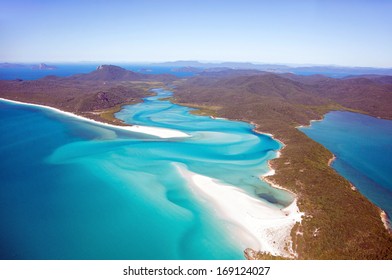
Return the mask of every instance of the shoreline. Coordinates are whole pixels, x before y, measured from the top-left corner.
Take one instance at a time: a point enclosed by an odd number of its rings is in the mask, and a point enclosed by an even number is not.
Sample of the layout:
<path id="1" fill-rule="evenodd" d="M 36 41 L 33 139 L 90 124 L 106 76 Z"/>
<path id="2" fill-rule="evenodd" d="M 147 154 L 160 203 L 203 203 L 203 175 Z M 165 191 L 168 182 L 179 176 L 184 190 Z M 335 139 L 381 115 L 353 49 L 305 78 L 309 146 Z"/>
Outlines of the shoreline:
<path id="1" fill-rule="evenodd" d="M 336 159 L 336 158 L 335 154 L 332 153 L 332 157 L 330 160 L 329 158 L 328 165 L 330 168 L 332 164 Z"/>
<path id="2" fill-rule="evenodd" d="M 391 222 L 388 215 L 384 210 L 380 209 L 380 215 L 381 221 L 382 221 L 385 228 L 389 233 L 390 234 L 392 234 L 392 227 Z"/>
<path id="3" fill-rule="evenodd" d="M 278 150 L 276 152 L 276 157 L 267 161 L 268 166 L 270 170 L 268 171 L 264 174 L 260 175 L 260 178 L 270 185 L 272 187 L 277 189 L 286 191 L 292 194 L 295 198 L 296 201 L 297 197 L 297 194 L 292 191 L 273 182 L 273 180 L 267 177 L 272 177 L 276 174 L 276 170 L 272 167 L 271 161 L 275 159 L 280 158 L 283 150 L 286 146 L 282 141 L 276 138 L 275 138 L 273 134 L 260 131 L 256 129 L 257 125 L 252 122 L 250 123 L 256 127 L 252 130 L 258 134 L 262 134 L 270 136 L 272 139 L 280 143 L 281 143 L 282 147 Z"/>
<path id="4" fill-rule="evenodd" d="M 273 188 L 285 191 L 291 194 L 294 198 L 292 203 L 281 210 L 287 209 L 292 207 L 296 207 L 296 210 L 300 216 L 296 222 L 302 223 L 302 217 L 305 216 L 305 212 L 301 212 L 298 206 L 298 201 L 297 194 L 291 190 L 277 184 L 273 181 L 273 177 L 276 173 L 276 170 L 272 166 L 271 161 L 275 159 L 280 158 L 284 150 L 287 145 L 284 142 L 277 138 L 271 133 L 265 132 L 258 130 L 258 125 L 251 121 L 247 121 L 255 128 L 251 129 L 256 133 L 266 135 L 272 138 L 273 140 L 278 142 L 282 146 L 276 151 L 276 155 L 274 158 L 267 160 L 267 164 L 270 170 L 265 173 L 259 176 L 260 179 L 264 181 L 268 184 Z M 289 249 L 290 257 L 297 257 L 297 254 L 292 247 L 293 245 L 291 234 L 295 224 L 293 224 L 289 231 L 289 235 L 287 239 L 287 246 Z M 254 248 L 246 248 L 245 254 L 248 258 L 252 259 L 252 252 L 255 253 Z M 260 251 L 258 252 L 265 253 L 270 253 L 272 252 Z M 281 256 L 285 256 L 282 253 Z"/>
<path id="5" fill-rule="evenodd" d="M 326 112 L 328 113 L 324 113 L 320 119 L 313 119 L 309 121 L 309 124 L 303 125 L 299 125 L 294 127 L 299 130 L 301 128 L 307 128 L 311 127 L 313 121 L 314 122 L 319 122 L 324 120 L 326 114 L 330 113 L 331 112 L 336 111 L 338 110 L 334 110 L 330 111 Z"/>
<path id="6" fill-rule="evenodd" d="M 392 226 L 390 218 L 386 212 L 380 208 L 380 218 L 383 224 L 385 229 L 387 230 L 389 234 L 392 234 Z M 332 157 L 328 161 L 328 167 L 332 168 L 341 176 L 347 180 L 349 184 L 352 191 L 358 191 L 357 187 L 350 181 L 342 175 L 336 170 L 332 167 L 333 162 L 337 159 L 336 155 L 330 151 L 324 146 L 328 151 L 332 153 Z M 310 120 L 310 121 L 308 125 L 304 125 L 296 126 L 296 128 L 300 130 L 300 128 L 306 128 L 311 127 L 313 121 L 314 122 L 323 121 L 325 117 L 325 114 L 332 112 L 331 110 L 323 115 L 321 119 L 317 120 Z M 374 206 L 378 207 L 377 205 L 372 202 L 371 202 Z M 368 198 L 367 199 L 370 201 Z"/>
<path id="7" fill-rule="evenodd" d="M 290 193 L 296 197 L 296 194 L 292 191 L 281 186 L 275 183 L 271 177 L 277 172 L 273 169 L 271 164 L 271 160 L 268 160 L 268 165 L 270 170 L 261 176 L 260 177 L 272 187 L 286 191 Z M 384 210 L 380 209 L 380 218 L 382 222 L 385 229 L 387 230 L 389 234 L 392 234 L 392 224 L 387 213 Z M 275 138 L 273 134 L 264 132 L 257 130 L 257 125 L 253 122 L 250 122 L 255 128 L 252 130 L 257 133 L 267 135 L 276 141 L 280 142 L 283 146 L 277 153 L 276 159 L 280 157 L 280 152 L 284 149 L 286 145 L 280 140 Z M 325 114 L 333 111 L 329 111 L 323 115 L 320 119 L 310 120 L 308 125 L 301 125 L 294 127 L 301 131 L 300 128 L 306 128 L 311 127 L 313 122 L 319 122 L 325 120 Z M 328 160 L 327 167 L 333 168 L 332 166 L 333 162 L 337 159 L 336 155 L 327 149 L 333 156 Z M 349 181 L 348 182 L 352 191 L 357 191 L 356 186 Z M 251 258 L 255 252 L 251 249 L 245 253 Z M 338 172 L 339 176 L 345 177 Z M 376 205 L 372 203 L 374 205 L 377 207 Z"/>
<path id="8" fill-rule="evenodd" d="M 138 133 L 146 134 L 154 136 L 161 138 L 176 138 L 191 137 L 190 135 L 178 130 L 147 126 L 133 125 L 127 125 L 121 126 L 102 122 L 82 116 L 53 107 L 46 105 L 25 102 L 12 100 L 4 98 L 0 98 L 0 101 L 2 101 L 14 104 L 21 105 L 36 107 L 45 109 L 53 111 L 60 114 L 94 124 L 111 128 L 123 130 Z"/>
<path id="9" fill-rule="evenodd" d="M 199 197 L 200 195 L 211 201 L 213 205 L 219 205 L 218 211 L 220 215 L 238 225 L 241 229 L 246 231 L 257 240 L 256 244 L 249 243 L 244 251 L 244 255 L 249 259 L 249 252 L 259 252 L 289 258 L 296 258 L 297 254 L 293 248 L 293 243 L 291 234 L 295 224 L 302 221 L 302 217 L 306 214 L 299 210 L 297 202 L 297 195 L 292 191 L 274 183 L 266 177 L 275 175 L 275 171 L 270 162 L 272 160 L 280 157 L 283 149 L 287 146 L 284 142 L 276 138 L 273 134 L 257 130 L 258 125 L 251 121 L 237 120 L 233 121 L 247 122 L 253 126 L 253 132 L 271 137 L 273 140 L 278 142 L 282 146 L 276 152 L 276 157 L 267 161 L 268 166 L 270 170 L 259 177 L 273 188 L 285 191 L 293 195 L 293 200 L 291 204 L 284 208 L 279 210 L 287 217 L 297 216 L 289 226 L 278 228 L 273 235 L 273 224 L 261 226 L 264 222 L 255 218 L 260 213 L 256 213 L 257 206 L 251 207 L 255 202 L 263 204 L 263 201 L 254 198 L 248 195 L 239 188 L 227 185 L 215 179 L 194 173 L 185 168 L 175 164 L 175 166 L 179 172 L 187 181 L 191 188 L 197 192 Z M 238 192 L 235 196 L 235 202 L 230 203 L 230 207 L 236 203 L 239 204 L 238 200 L 250 200 L 236 208 L 237 213 L 243 211 L 245 206 L 250 204 L 250 210 L 244 212 L 242 217 L 238 217 L 228 214 L 229 211 L 225 204 L 225 199 L 230 201 L 230 196 L 232 192 Z M 213 194 L 214 190 L 208 190 L 207 186 L 210 188 L 219 187 L 222 193 Z M 232 120 L 230 119 L 209 115 L 212 120 Z M 234 235 L 245 239 L 244 233 L 238 232 Z M 252 218 L 257 219 L 250 224 L 245 221 Z M 263 218 L 273 220 L 274 215 Z M 259 227 L 258 231 L 253 227 Z M 226 192 L 222 188 L 227 188 Z M 264 209 L 269 207 L 264 205 Z M 245 199 L 243 196 L 249 196 Z"/>
<path id="10" fill-rule="evenodd" d="M 247 122 L 249 123 L 253 126 L 255 127 L 251 130 L 259 134 L 263 134 L 269 136 L 274 140 L 280 143 L 282 146 L 279 150 L 278 152 L 280 152 L 285 148 L 286 144 L 282 141 L 279 139 L 275 138 L 275 136 L 271 133 L 265 132 L 258 130 L 257 126 L 258 126 L 257 124 L 252 121 Z"/>
<path id="11" fill-rule="evenodd" d="M 302 220 L 303 213 L 298 209 L 296 197 L 291 204 L 282 209 L 272 207 L 267 203 L 250 196 L 240 188 L 221 182 L 219 180 L 195 173 L 187 169 L 187 167 L 181 164 L 174 164 L 179 173 L 188 183 L 192 191 L 196 194 L 196 198 L 209 202 L 211 208 L 227 229 L 233 233 L 233 242 L 240 243 L 244 252 L 250 248 L 265 253 L 269 253 L 276 256 L 282 256 L 288 258 L 295 258 L 297 253 L 293 251 L 293 247 L 287 244 L 292 244 L 291 236 L 291 232 L 294 225 Z"/>
<path id="12" fill-rule="evenodd" d="M 289 192 L 293 197 L 291 204 L 282 209 L 279 209 L 280 213 L 289 219 L 295 216 L 289 225 L 282 226 L 274 228 L 273 221 L 269 225 L 267 220 L 271 221 L 279 216 L 278 214 L 263 217 L 266 220 L 257 219 L 258 215 L 266 211 L 256 211 L 263 204 L 264 210 L 269 207 L 264 202 L 248 195 L 244 191 L 237 187 L 228 185 L 215 179 L 191 172 L 185 167 L 175 164 L 175 166 L 179 172 L 187 181 L 189 186 L 200 195 L 208 200 L 211 200 L 212 204 L 218 206 L 217 210 L 219 215 L 244 229 L 256 239 L 257 243 L 245 245 L 244 254 L 247 259 L 251 259 L 250 252 L 256 253 L 256 252 L 269 254 L 293 259 L 298 256 L 293 248 L 292 231 L 295 225 L 302 222 L 302 217 L 306 214 L 298 208 L 298 201 L 297 196 L 294 192 L 275 183 L 266 177 L 273 176 L 276 172 L 271 164 L 271 160 L 281 157 L 282 151 L 286 146 L 284 142 L 276 138 L 273 134 L 257 130 L 257 124 L 251 121 L 237 120 L 233 121 L 247 122 L 253 126 L 252 131 L 256 133 L 268 136 L 282 145 L 276 152 L 276 157 L 267 161 L 268 166 L 270 170 L 258 177 L 273 188 Z M 218 119 L 231 120 L 210 115 L 210 119 Z M 244 238 L 243 233 L 238 233 L 234 235 Z M 227 209 L 237 204 L 236 210 Z M 221 189 L 214 193 L 214 188 Z M 246 222 L 250 219 L 253 219 L 252 223 Z M 246 203 L 241 203 L 242 200 L 247 200 Z M 242 211 L 242 216 L 237 214 Z M 231 197 L 233 197 L 230 203 Z"/>
<path id="13" fill-rule="evenodd" d="M 199 189 L 204 189 L 200 182 L 207 182 L 208 185 L 223 187 L 218 196 L 214 196 L 207 192 L 214 204 L 218 204 L 223 207 L 222 214 L 225 220 L 229 220 L 237 226 L 241 228 L 239 237 L 244 239 L 243 243 L 248 245 L 243 250 L 249 247 L 276 255 L 293 258 L 297 255 L 288 244 L 292 244 L 291 237 L 291 231 L 295 223 L 302 221 L 302 214 L 299 210 L 297 204 L 297 198 L 294 198 L 291 204 L 282 209 L 275 209 L 268 207 L 267 203 L 256 199 L 246 194 L 238 188 L 220 183 L 211 178 L 188 171 L 189 174 L 185 174 L 187 171 L 179 171 L 194 186 Z M 72 118 L 102 126 L 129 131 L 148 134 L 163 138 L 182 137 L 189 137 L 191 136 L 180 131 L 162 128 L 135 125 L 129 126 L 121 126 L 102 122 L 49 106 L 0 98 L 2 101 L 14 104 L 36 107 L 46 109 Z M 242 211 L 243 215 L 249 220 L 256 219 L 254 224 L 249 222 L 245 223 L 239 215 L 233 215 L 233 210 L 228 210 L 230 205 L 221 201 L 220 196 L 236 198 L 240 196 L 242 201 L 250 205 L 241 205 L 237 203 L 237 209 L 243 210 L 244 207 L 248 207 L 253 215 L 249 214 L 249 211 Z M 284 148 L 285 144 L 268 133 L 264 133 L 253 129 L 257 133 L 267 135 L 283 145 L 277 152 L 277 157 L 280 157 L 280 150 Z M 256 218 L 259 214 L 255 209 L 262 209 L 271 214 L 263 216 L 265 219 Z M 268 164 L 271 170 L 268 174 L 272 176 L 275 172 L 268 160 Z M 272 235 L 268 233 L 272 231 L 276 233 Z M 268 183 L 273 187 L 276 185 Z M 229 190 L 229 194 L 224 193 Z M 280 188 L 286 191 L 288 189 Z M 265 173 L 262 177 L 266 176 Z"/>
<path id="14" fill-rule="evenodd" d="M 333 162 L 338 158 L 331 152 L 332 153 L 332 157 L 333 158 L 329 159 L 328 163 L 328 167 L 329 167 L 333 168 L 336 172 L 344 178 L 345 178 L 344 176 L 339 173 L 336 169 L 332 167 Z M 350 186 L 353 191 L 357 191 L 357 189 L 355 185 L 350 181 L 347 179 L 346 179 L 348 182 Z"/>
<path id="15" fill-rule="evenodd" d="M 250 123 L 256 127 L 252 130 L 258 134 L 262 134 L 270 136 L 272 139 L 280 143 L 281 143 L 282 147 L 278 150 L 276 152 L 276 157 L 267 161 L 268 166 L 270 170 L 264 174 L 259 176 L 262 178 L 262 179 L 274 188 L 286 191 L 297 197 L 297 196 L 294 192 L 275 183 L 270 179 L 266 177 L 271 177 L 276 174 L 276 170 L 272 167 L 271 161 L 273 160 L 281 157 L 283 149 L 286 147 L 286 144 L 282 141 L 276 138 L 275 138 L 273 134 L 260 131 L 256 129 L 257 125 L 252 122 Z"/>
<path id="16" fill-rule="evenodd" d="M 223 83 L 212 86 L 202 84 L 203 80 L 193 83 L 186 83 L 176 93 L 180 101 L 222 106 L 222 110 L 217 115 L 233 120 L 248 122 L 252 121 L 257 124 L 256 132 L 268 131 L 288 144 L 283 151 L 280 159 L 273 160 L 271 155 L 270 165 L 276 169 L 275 174 L 265 166 L 260 173 L 267 173 L 267 180 L 288 188 L 297 194 L 299 207 L 307 215 L 303 219 L 301 225 L 297 224 L 292 231 L 293 247 L 298 253 L 298 259 L 359 259 L 370 258 L 374 259 L 390 257 L 392 252 L 391 240 L 381 222 L 380 213 L 374 204 L 360 194 L 353 192 L 344 177 L 328 167 L 328 162 L 333 156 L 330 151 L 303 133 L 304 129 L 296 130 L 302 126 L 319 125 L 318 121 L 322 121 L 326 113 L 333 111 L 345 111 L 343 106 L 334 102 L 311 105 L 302 104 L 293 108 L 293 114 L 287 114 L 287 109 L 272 107 L 275 102 L 267 102 L 266 111 L 263 111 L 264 107 L 253 104 L 252 91 L 244 93 L 246 98 L 242 99 L 237 103 L 228 101 L 227 97 L 236 96 L 237 92 L 241 92 L 242 87 L 236 87 L 227 94 L 220 94 Z M 267 254 L 255 253 L 253 258 L 262 259 L 271 259 Z M 367 248 L 361 247 L 363 236 L 370 236 L 366 242 Z M 280 114 L 273 118 L 267 113 L 272 109 Z M 212 94 L 217 94 L 213 101 L 207 98 Z M 300 105 L 304 105 L 309 110 L 304 114 L 304 108 Z M 255 113 L 249 113 L 249 109 L 253 109 Z M 200 92 L 200 98 L 194 95 Z M 336 234 L 338 228 L 342 234 Z M 357 215 L 356 219 L 349 218 Z M 336 161 L 331 165 L 336 166 Z M 374 248 L 372 253 L 369 248 Z"/>
<path id="17" fill-rule="evenodd" d="M 125 127 L 109 124 L 84 117 L 55 108 L 49 106 L 23 102 L 10 100 L 2 98 L 0 100 L 3 100 L 7 102 L 25 105 L 29 105 L 34 106 L 46 108 L 66 115 L 86 121 L 98 124 L 98 125 L 112 127 L 117 129 L 128 130 Z M 289 190 L 281 186 L 274 183 L 273 178 L 269 178 L 276 174 L 275 169 L 273 169 L 270 163 L 273 159 L 268 160 L 268 166 L 272 169 L 260 177 L 264 179 L 263 180 L 275 188 L 284 190 L 296 195 L 296 194 Z M 388 220 L 388 217 L 385 212 L 381 210 L 381 212 L 379 216 L 385 228 L 391 233 L 390 223 Z M 257 133 L 267 135 L 271 137 L 282 144 L 282 146 L 277 152 L 277 159 L 281 153 L 280 151 L 284 149 L 286 145 L 278 139 L 274 138 L 274 135 L 270 133 L 266 133 L 261 131 L 257 131 L 256 127 L 252 130 Z M 310 120 L 309 125 L 301 125 L 296 127 L 297 129 L 302 127 L 311 126 L 312 122 L 321 121 L 325 118 L 318 120 Z M 336 161 L 336 156 L 332 153 L 332 158 L 328 160 L 328 166 L 332 166 L 331 165 L 335 159 Z M 297 204 L 297 199 L 295 199 L 295 203 Z M 353 191 L 356 188 L 353 186 Z M 250 124 L 254 125 L 251 121 Z M 343 177 L 340 173 L 339 175 Z"/>

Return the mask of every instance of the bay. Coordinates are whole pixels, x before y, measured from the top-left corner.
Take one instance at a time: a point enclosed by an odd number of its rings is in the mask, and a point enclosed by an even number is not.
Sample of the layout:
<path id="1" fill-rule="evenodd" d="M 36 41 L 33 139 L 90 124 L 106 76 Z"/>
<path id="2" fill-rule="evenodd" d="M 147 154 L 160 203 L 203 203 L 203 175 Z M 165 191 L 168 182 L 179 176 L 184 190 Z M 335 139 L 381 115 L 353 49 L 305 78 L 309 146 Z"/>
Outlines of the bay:
<path id="1" fill-rule="evenodd" d="M 392 218 L 392 121 L 388 120 L 380 119 L 365 115 L 356 113 L 341 111 L 334 111 L 325 115 L 323 121 L 313 121 L 310 126 L 300 128 L 304 133 L 316 141 L 320 143 L 336 155 L 336 159 L 331 166 L 343 176 L 353 183 L 357 189 L 375 204 L 385 211 Z"/>

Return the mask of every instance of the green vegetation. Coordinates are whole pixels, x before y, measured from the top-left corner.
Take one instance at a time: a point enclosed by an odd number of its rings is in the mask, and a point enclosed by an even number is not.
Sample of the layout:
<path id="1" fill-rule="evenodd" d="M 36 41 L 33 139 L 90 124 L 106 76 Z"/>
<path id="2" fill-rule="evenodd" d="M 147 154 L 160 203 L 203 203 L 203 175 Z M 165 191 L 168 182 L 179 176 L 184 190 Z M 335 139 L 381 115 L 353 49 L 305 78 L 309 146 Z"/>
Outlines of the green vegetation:
<path id="1" fill-rule="evenodd" d="M 196 115 L 205 116 L 213 116 L 213 117 L 217 116 L 217 111 L 221 109 L 221 107 L 220 106 L 216 106 L 200 105 L 193 103 L 182 103 L 177 101 L 176 98 L 171 97 L 169 99 L 172 103 L 187 107 L 193 108 L 197 110 L 193 110 L 189 113 Z"/>
<path id="2" fill-rule="evenodd" d="M 114 116 L 114 114 L 120 111 L 123 105 L 118 105 L 114 107 L 104 111 L 101 114 L 100 112 L 100 117 L 105 120 L 109 122 L 119 121 Z M 129 105 L 132 103 L 127 103 L 129 104 L 125 104 L 125 105 Z"/>
<path id="3" fill-rule="evenodd" d="M 372 102 L 368 102 L 369 108 L 362 104 L 358 107 L 356 102 L 342 105 L 336 100 L 315 93 L 310 86 L 274 75 L 261 75 L 255 76 L 222 78 L 210 77 L 197 77 L 184 82 L 175 89 L 176 102 L 181 104 L 219 107 L 214 113 L 221 117 L 255 123 L 258 131 L 271 133 L 285 144 L 280 157 L 271 161 L 271 165 L 276 171 L 275 175 L 269 178 L 274 183 L 291 190 L 297 195 L 299 209 L 306 214 L 301 224 L 297 224 L 292 231 L 293 244 L 299 259 L 392 259 L 392 237 L 384 227 L 380 218 L 380 210 L 358 192 L 352 190 L 349 182 L 327 165 L 332 155 L 326 148 L 312 140 L 295 127 L 301 125 L 308 125 L 311 119 L 321 119 L 329 110 L 350 110 L 374 114 Z M 271 259 L 269 255 L 258 252 L 257 259 Z M 392 102 L 384 105 L 382 112 L 386 112 L 386 106 L 392 107 Z M 388 93 L 392 96 L 392 90 Z"/>
<path id="4" fill-rule="evenodd" d="M 158 98 L 159 101 L 170 101 L 171 99 L 171 97 L 167 97 L 163 98 Z"/>
<path id="5" fill-rule="evenodd" d="M 263 253 L 257 252 L 259 253 L 256 253 L 255 259 L 262 260 L 289 260 L 289 259 L 279 256 L 275 256 L 268 253 Z"/>
<path id="6" fill-rule="evenodd" d="M 303 110 L 309 110 L 315 112 L 320 115 L 324 115 L 329 112 L 332 111 L 348 111 L 358 113 L 366 114 L 364 111 L 352 109 L 341 105 L 336 103 L 334 104 L 328 104 L 320 106 L 302 105 L 304 106 L 302 106 Z M 301 105 L 298 105 L 299 109 L 301 106 Z"/>
<path id="7" fill-rule="evenodd" d="M 86 116 L 100 121 L 117 125 L 125 125 L 123 121 L 116 118 L 115 114 L 121 110 L 123 106 L 135 104 L 141 102 L 141 99 L 132 99 L 125 103 L 122 103 L 110 108 L 102 110 L 97 110 L 93 112 L 84 112 L 83 114 Z M 140 90 L 144 92 L 143 96 L 153 96 L 151 89 L 156 88 L 164 87 L 164 84 L 160 82 L 132 82 L 131 84 L 134 89 Z M 129 87 L 129 82 L 128 85 Z"/>
<path id="8" fill-rule="evenodd" d="M 143 97 L 155 95 L 149 89 L 165 86 L 162 82 L 152 81 L 110 81 L 100 82 L 87 80 L 75 81 L 72 79 L 44 79 L 34 81 L 0 81 L 0 97 L 26 102 L 46 105 L 81 115 L 93 119 L 118 125 L 124 125 L 121 121 L 115 118 L 114 114 L 120 110 L 123 105 L 133 104 L 141 102 Z"/>

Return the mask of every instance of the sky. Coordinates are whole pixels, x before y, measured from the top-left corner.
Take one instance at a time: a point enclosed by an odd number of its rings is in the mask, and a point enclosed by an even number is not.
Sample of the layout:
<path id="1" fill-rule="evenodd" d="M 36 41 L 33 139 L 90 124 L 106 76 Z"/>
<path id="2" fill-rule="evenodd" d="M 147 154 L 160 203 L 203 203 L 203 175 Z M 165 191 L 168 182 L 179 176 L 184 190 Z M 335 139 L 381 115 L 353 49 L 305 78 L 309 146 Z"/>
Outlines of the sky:
<path id="1" fill-rule="evenodd" d="M 273 0 L 171 0 L 69 0 L 65 1 L 47 0 L 0 0 L 0 62 L 157 62 L 183 60 L 216 61 L 230 61 L 264 63 L 392 67 L 392 0 Z"/>

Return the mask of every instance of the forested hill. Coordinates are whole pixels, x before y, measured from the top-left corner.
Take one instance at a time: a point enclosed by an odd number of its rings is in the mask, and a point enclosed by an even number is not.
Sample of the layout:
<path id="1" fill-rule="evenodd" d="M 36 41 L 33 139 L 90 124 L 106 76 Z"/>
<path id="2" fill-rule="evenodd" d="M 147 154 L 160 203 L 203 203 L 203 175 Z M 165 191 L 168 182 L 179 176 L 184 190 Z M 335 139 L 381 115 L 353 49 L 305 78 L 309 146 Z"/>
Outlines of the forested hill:
<path id="1" fill-rule="evenodd" d="M 206 72 L 196 77 L 189 79 L 175 91 L 182 94 L 178 95 L 186 102 L 209 103 L 216 105 L 234 106 L 240 103 L 250 108 L 254 106 L 264 107 L 273 115 L 287 113 L 291 114 L 292 118 L 300 124 L 309 121 L 303 115 L 314 117 L 312 110 L 306 110 L 306 106 L 327 106 L 339 104 L 347 108 L 382 118 L 392 119 L 392 81 L 391 76 L 355 76 L 343 79 L 336 79 L 320 75 L 303 76 L 291 74 L 274 74 L 266 72 L 258 72 L 254 70 L 227 70 L 219 72 Z"/>
<path id="2" fill-rule="evenodd" d="M 141 102 L 141 98 L 153 94 L 147 90 L 153 87 L 161 87 L 170 82 L 174 81 L 176 77 L 168 74 L 152 75 L 142 74 L 127 70 L 117 66 L 109 65 L 102 65 L 90 73 L 84 74 L 79 74 L 68 77 L 47 76 L 41 79 L 29 81 L 17 80 L 6 80 L 0 81 L 0 97 L 27 102 L 46 105 L 99 120 L 108 122 L 121 123 L 112 117 L 112 113 L 120 108 L 120 105 Z"/>
<path id="3" fill-rule="evenodd" d="M 250 122 L 255 124 L 257 130 L 270 133 L 285 144 L 280 157 L 271 161 L 271 165 L 276 171 L 275 175 L 268 178 L 271 182 L 289 189 L 296 193 L 300 210 L 306 213 L 301 224 L 296 225 L 292 231 L 292 239 L 299 259 L 392 259 L 392 237 L 385 228 L 380 218 L 380 210 L 361 194 L 352 188 L 351 184 L 327 165 L 333 156 L 326 148 L 312 140 L 295 127 L 299 125 L 308 125 L 311 119 L 320 119 L 326 113 L 332 110 L 350 110 L 390 119 L 392 119 L 392 87 L 389 76 L 367 77 L 350 77 L 343 79 L 334 79 L 320 75 L 300 76 L 292 74 L 252 73 L 236 72 L 232 70 L 225 73 L 205 73 L 176 84 L 173 102 L 198 108 L 197 113 L 211 115 Z M 259 253 L 256 258 L 272 258 L 270 256 Z"/>

